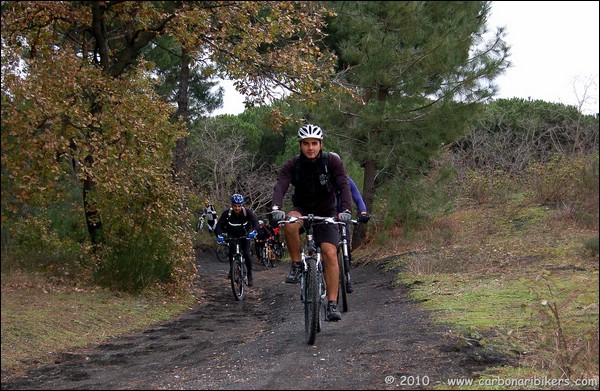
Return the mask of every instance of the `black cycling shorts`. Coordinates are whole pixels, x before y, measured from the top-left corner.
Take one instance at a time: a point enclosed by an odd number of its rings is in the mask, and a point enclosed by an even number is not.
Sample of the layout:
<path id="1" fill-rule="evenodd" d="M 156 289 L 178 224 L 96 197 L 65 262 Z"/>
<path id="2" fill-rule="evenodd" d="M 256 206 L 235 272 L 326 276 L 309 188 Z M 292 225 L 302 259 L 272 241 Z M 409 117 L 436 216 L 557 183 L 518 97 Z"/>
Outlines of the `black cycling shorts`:
<path id="1" fill-rule="evenodd" d="M 319 224 L 314 226 L 314 239 L 317 244 L 319 244 L 323 242 L 330 243 L 336 246 L 338 245 L 340 236 L 339 235 L 339 230 L 338 225 L 334 224 Z M 305 210 L 299 207 L 293 207 L 290 211 L 295 211 L 300 213 L 304 216 L 306 216 Z M 334 210 L 330 211 L 332 212 L 322 215 L 317 215 L 324 217 L 330 216 L 332 217 L 336 215 Z M 304 228 L 302 228 L 300 233 L 304 232 Z"/>

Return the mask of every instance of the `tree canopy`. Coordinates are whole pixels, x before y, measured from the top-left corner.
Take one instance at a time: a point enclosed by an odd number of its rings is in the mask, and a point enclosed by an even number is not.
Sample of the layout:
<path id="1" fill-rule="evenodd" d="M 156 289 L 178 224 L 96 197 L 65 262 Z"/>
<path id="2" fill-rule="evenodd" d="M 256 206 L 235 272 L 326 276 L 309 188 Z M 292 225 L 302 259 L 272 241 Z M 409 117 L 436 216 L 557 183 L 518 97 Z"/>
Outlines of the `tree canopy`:
<path id="1" fill-rule="evenodd" d="M 162 246 L 169 250 L 148 255 L 153 259 L 162 259 L 168 273 L 185 270 L 189 276 L 189 264 L 192 249 L 188 238 L 181 233 L 187 216 L 181 188 L 173 180 L 172 163 L 175 144 L 187 134 L 186 124 L 173 121 L 174 107 L 155 93 L 155 86 L 162 81 L 155 65 L 144 55 L 150 47 L 169 37 L 179 43 L 193 61 L 218 76 L 236 79 L 238 89 L 248 97 L 249 105 L 267 98 L 275 85 L 308 95 L 322 87 L 332 69 L 333 57 L 317 45 L 322 36 L 324 10 L 319 3 L 305 2 L 232 1 L 214 2 L 140 2 L 126 1 L 84 2 L 16 1 L 2 3 L 2 173 L 3 189 L 10 189 L 11 197 L 3 198 L 3 216 L 20 217 L 29 206 L 45 207 L 78 189 L 79 201 L 96 257 L 102 262 L 119 252 L 118 247 L 127 245 L 125 238 L 136 236 L 136 229 L 144 230 L 147 239 L 158 235 L 173 245 Z"/>

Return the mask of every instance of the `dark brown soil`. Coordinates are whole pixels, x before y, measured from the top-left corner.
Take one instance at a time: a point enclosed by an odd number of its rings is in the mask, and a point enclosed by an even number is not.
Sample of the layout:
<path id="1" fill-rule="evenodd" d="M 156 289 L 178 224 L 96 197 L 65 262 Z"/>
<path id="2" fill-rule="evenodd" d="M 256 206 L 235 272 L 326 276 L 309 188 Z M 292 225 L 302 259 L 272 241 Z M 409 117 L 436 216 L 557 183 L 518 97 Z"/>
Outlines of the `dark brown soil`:
<path id="1" fill-rule="evenodd" d="M 437 384 L 445 384 L 449 378 L 474 378 L 476 372 L 490 366 L 510 363 L 510 359 L 483 348 L 478 343 L 447 333 L 443 326 L 434 325 L 429 313 L 421 309 L 408 294 L 407 288 L 393 284 L 395 272 L 384 270 L 381 262 L 354 266 L 352 272 L 355 290 L 349 297 L 349 310 L 340 322 L 326 322 L 313 345 L 306 345 L 303 322 L 303 309 L 299 296 L 299 286 L 284 283 L 289 265 L 281 264 L 272 269 L 255 271 L 255 284 L 242 302 L 235 301 L 227 278 L 227 264 L 219 262 L 210 250 L 198 251 L 198 305 L 176 318 L 143 332 L 122 336 L 92 348 L 63 353 L 53 364 L 33 365 L 26 374 L 3 376 L 2 389 L 371 389 L 426 389 Z"/>

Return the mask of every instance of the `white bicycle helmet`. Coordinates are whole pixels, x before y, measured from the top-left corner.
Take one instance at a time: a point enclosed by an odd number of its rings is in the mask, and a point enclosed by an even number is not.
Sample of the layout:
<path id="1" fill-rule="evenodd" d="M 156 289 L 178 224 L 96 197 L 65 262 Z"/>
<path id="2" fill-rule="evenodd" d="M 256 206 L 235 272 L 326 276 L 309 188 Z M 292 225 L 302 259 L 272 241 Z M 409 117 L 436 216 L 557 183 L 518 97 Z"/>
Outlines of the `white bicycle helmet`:
<path id="1" fill-rule="evenodd" d="M 323 132 L 321 128 L 315 125 L 309 124 L 302 126 L 298 131 L 298 141 L 301 141 L 308 138 L 314 138 L 316 139 L 323 140 Z"/>

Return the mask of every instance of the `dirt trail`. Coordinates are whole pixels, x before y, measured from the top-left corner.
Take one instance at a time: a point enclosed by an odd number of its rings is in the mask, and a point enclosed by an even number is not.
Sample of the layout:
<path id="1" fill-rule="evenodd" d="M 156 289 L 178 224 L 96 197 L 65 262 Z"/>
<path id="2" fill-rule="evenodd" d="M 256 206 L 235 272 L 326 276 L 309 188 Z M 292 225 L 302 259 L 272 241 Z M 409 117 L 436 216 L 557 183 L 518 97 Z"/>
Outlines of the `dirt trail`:
<path id="1" fill-rule="evenodd" d="M 475 372 L 487 366 L 504 362 L 508 359 L 486 351 L 478 345 L 446 333 L 442 327 L 433 325 L 429 313 L 418 308 L 404 287 L 392 284 L 394 273 L 383 269 L 381 265 L 372 264 L 353 267 L 352 272 L 355 290 L 349 297 L 349 312 L 344 313 L 342 321 L 325 323 L 313 346 L 305 344 L 303 324 L 303 311 L 299 296 L 299 286 L 284 283 L 289 265 L 283 264 L 269 270 L 255 270 L 255 287 L 248 288 L 248 295 L 242 303 L 234 300 L 226 275 L 227 265 L 218 261 L 211 251 L 198 252 L 198 285 L 201 299 L 194 308 L 169 321 L 145 331 L 119 337 L 92 348 L 63 353 L 56 362 L 33 368 L 24 375 L 2 374 L 2 389 L 314 389 L 425 389 L 451 378 L 471 378 Z"/>

